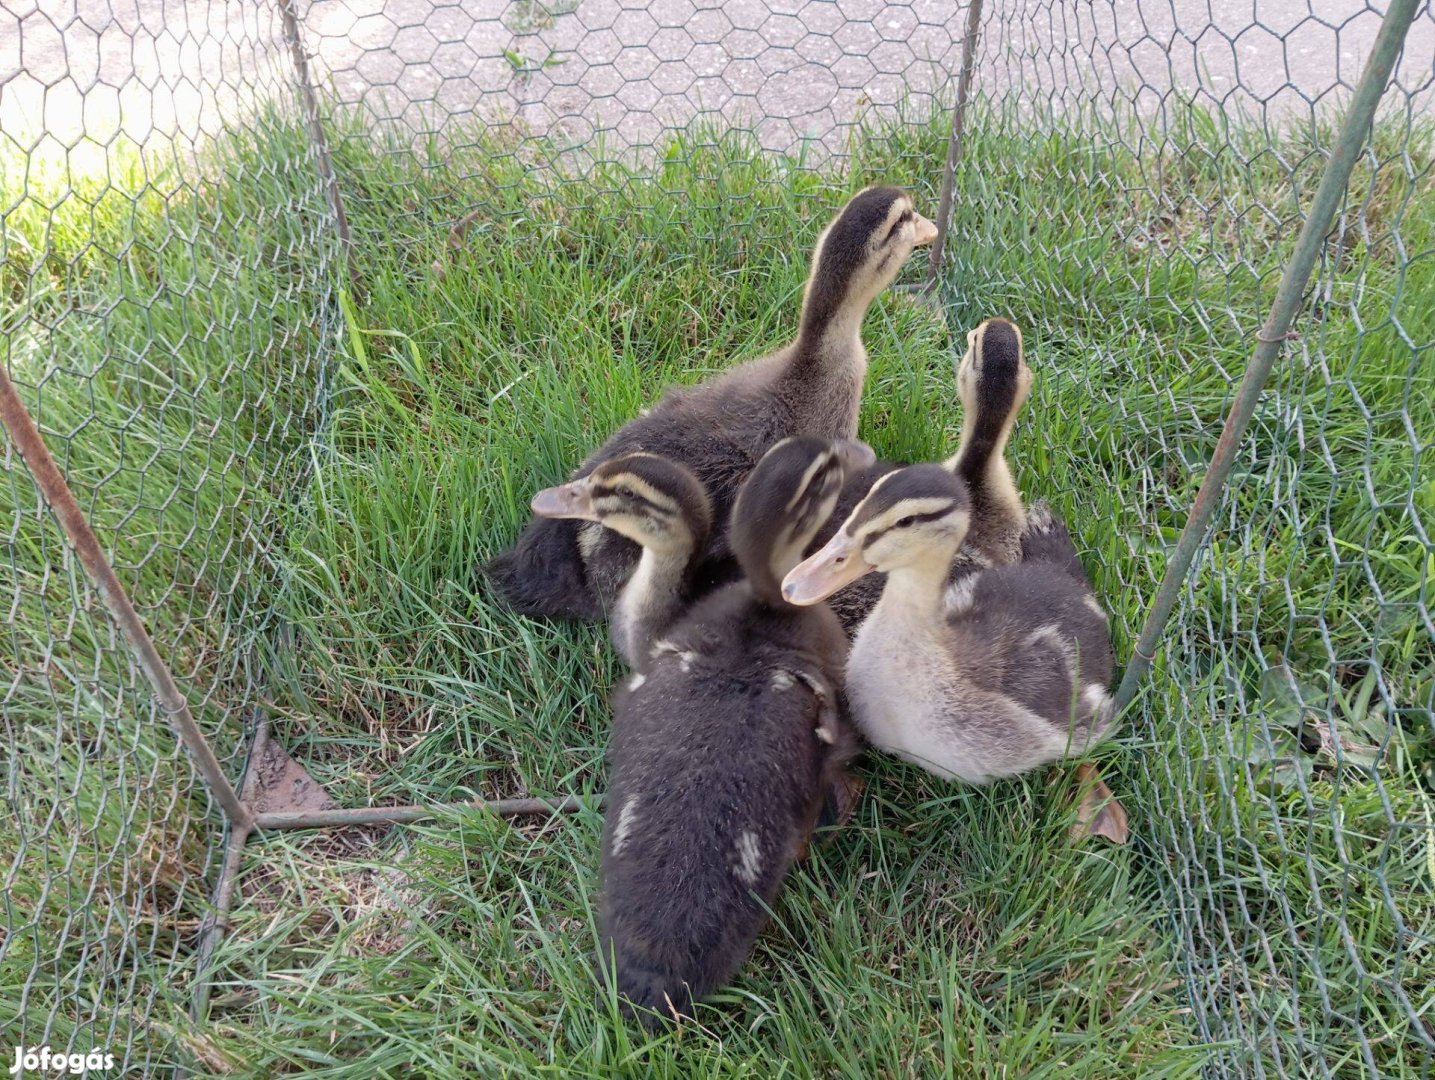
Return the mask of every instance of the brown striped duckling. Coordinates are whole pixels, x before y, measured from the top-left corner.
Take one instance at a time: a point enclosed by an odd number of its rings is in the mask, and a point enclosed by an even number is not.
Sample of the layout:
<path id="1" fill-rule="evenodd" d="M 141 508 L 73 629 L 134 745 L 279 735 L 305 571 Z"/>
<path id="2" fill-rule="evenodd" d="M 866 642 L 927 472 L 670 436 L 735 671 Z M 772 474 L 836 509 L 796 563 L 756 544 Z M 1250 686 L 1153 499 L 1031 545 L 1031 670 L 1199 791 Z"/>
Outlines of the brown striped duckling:
<path id="1" fill-rule="evenodd" d="M 839 622 L 824 605 L 798 608 L 784 601 L 779 582 L 799 561 L 830 513 L 846 475 L 872 462 L 872 452 L 862 443 L 799 437 L 781 441 L 766 454 L 736 496 L 731 526 L 732 544 L 744 576 L 698 601 L 652 647 L 652 663 L 617 692 L 602 857 L 601 953 L 625 1009 L 650 1025 L 688 1012 L 691 1002 L 721 987 L 735 974 L 753 944 L 789 867 L 805 850 L 825 798 L 858 746 L 839 694 L 847 641 Z"/>
<path id="2" fill-rule="evenodd" d="M 796 338 L 775 352 L 747 362 L 695 386 L 672 388 L 648 411 L 621 427 L 573 473 L 573 480 L 587 476 L 602 462 L 635 452 L 654 453 L 691 468 L 712 499 L 714 525 L 703 546 L 704 577 L 711 582 L 729 581 L 735 572 L 728 542 L 727 522 L 738 486 L 769 447 L 783 438 L 803 433 L 831 438 L 854 438 L 868 357 L 860 335 L 862 320 L 877 295 L 894 279 L 914 249 L 935 239 L 936 227 L 917 212 L 909 195 L 895 187 L 870 187 L 854 196 L 820 236 L 814 253 Z M 627 537 L 593 522 L 540 516 L 531 521 L 514 545 L 490 562 L 486 571 L 497 590 L 515 610 L 532 615 L 598 619 L 609 609 L 639 561 L 638 546 Z"/>
<path id="3" fill-rule="evenodd" d="M 880 478 L 826 545 L 785 576 L 783 594 L 792 604 L 818 603 L 845 584 L 875 570 L 888 575 L 880 599 L 856 635 L 846 670 L 846 694 L 856 723 L 872 745 L 916 763 L 937 775 L 976 784 L 1015 775 L 1082 750 L 1108 734 L 1114 719 L 1108 688 L 1114 663 L 1105 613 L 1094 595 L 1064 524 L 1047 510 L 1034 508 L 1022 537 L 1021 563 L 976 570 L 950 582 L 950 568 L 971 526 L 973 511 L 965 480 L 937 464 L 905 467 Z"/>
<path id="4" fill-rule="evenodd" d="M 702 485 L 687 467 L 653 454 L 636 453 L 602 462 L 588 475 L 564 485 L 542 490 L 532 499 L 532 511 L 540 517 L 594 522 L 638 544 L 641 552 L 636 568 L 619 591 L 609 611 L 610 635 L 618 655 L 635 671 L 647 670 L 652 644 L 696 598 L 698 590 L 696 556 L 711 530 L 711 505 Z"/>

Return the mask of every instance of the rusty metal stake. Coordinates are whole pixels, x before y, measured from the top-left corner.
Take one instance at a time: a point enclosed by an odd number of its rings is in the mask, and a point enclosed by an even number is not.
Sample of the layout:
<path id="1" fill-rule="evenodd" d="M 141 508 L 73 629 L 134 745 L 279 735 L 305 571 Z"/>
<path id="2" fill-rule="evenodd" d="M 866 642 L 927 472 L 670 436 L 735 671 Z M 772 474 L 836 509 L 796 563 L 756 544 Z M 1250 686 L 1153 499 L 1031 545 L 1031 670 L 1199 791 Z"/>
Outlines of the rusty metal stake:
<path id="1" fill-rule="evenodd" d="M 461 808 L 483 808 L 503 818 L 574 813 L 586 809 L 600 810 L 604 803 L 604 796 L 596 795 L 586 800 L 573 795 L 562 799 L 530 798 L 438 804 L 433 806 L 403 806 L 270 812 L 255 814 L 254 827 L 259 830 L 274 830 L 336 827 L 375 824 L 405 824 L 429 819 L 448 809 Z"/>
<path id="2" fill-rule="evenodd" d="M 228 916 L 238 881 L 243 850 L 252 830 L 248 826 L 230 828 L 216 889 L 212 912 L 206 915 L 201 924 L 195 962 L 195 980 L 192 992 L 190 1014 L 194 1023 L 203 1023 L 207 1018 L 208 1005 L 213 985 L 211 966 L 214 953 L 227 928 Z"/>
<path id="3" fill-rule="evenodd" d="M 971 0 L 963 45 L 963 55 L 952 124 L 936 220 L 937 234 L 930 251 L 928 277 L 921 290 L 928 295 L 936 289 L 944 258 L 945 244 L 950 222 L 952 204 L 954 200 L 955 170 L 960 160 L 964 144 L 965 118 L 975 64 L 975 54 L 979 35 L 983 0 Z"/>
<path id="4" fill-rule="evenodd" d="M 354 257 L 349 225 L 341 191 L 333 166 L 329 145 L 309 65 L 310 55 L 302 42 L 299 20 L 292 0 L 278 0 L 284 35 L 294 67 L 299 100 L 310 134 L 320 177 L 325 186 L 326 196 L 335 219 L 335 227 L 343 249 L 348 279 L 352 285 L 355 280 Z"/>
<path id="5" fill-rule="evenodd" d="M 29 469 L 40 492 L 71 543 L 106 608 L 128 642 L 167 717 L 234 829 L 249 829 L 253 817 L 230 784 L 188 706 L 108 560 L 86 518 L 19 395 L 4 364 L 0 362 L 0 419 Z"/>

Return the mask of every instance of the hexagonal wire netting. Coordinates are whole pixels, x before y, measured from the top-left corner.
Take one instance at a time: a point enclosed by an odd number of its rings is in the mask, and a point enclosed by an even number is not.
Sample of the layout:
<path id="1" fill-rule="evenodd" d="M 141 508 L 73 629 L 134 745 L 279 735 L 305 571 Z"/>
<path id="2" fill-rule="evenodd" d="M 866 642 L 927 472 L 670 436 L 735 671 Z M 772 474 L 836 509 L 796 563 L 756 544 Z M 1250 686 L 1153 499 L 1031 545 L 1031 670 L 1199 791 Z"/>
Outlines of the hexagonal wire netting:
<path id="1" fill-rule="evenodd" d="M 985 9 L 932 2 L 621 0 L 279 0 L 255 4 L 98 0 L 39 6 L 0 2 L 1 319 L 6 367 L 225 768 L 238 782 L 251 723 L 268 701 L 253 647 L 277 630 L 263 595 L 275 572 L 286 494 L 302 483 L 308 443 L 323 430 L 348 241 L 430 236 L 440 227 L 568 206 L 556 195 L 577 183 L 661 176 L 664 157 L 738 137 L 751 155 L 780 155 L 779 177 L 857 171 L 872 160 L 935 201 L 965 41 L 974 46 L 940 294 L 954 327 L 1004 308 L 1039 342 L 1043 378 L 1012 452 L 1018 461 L 1077 445 L 1083 472 L 1051 497 L 1075 522 L 1106 518 L 1116 546 L 1093 554 L 1103 592 L 1152 595 L 1188 515 L 1382 18 L 1355 0 L 1318 5 L 1270 0 L 1223 12 L 1204 4 L 988 0 Z M 1252 418 L 1129 722 L 1154 748 L 1132 767 L 1183 955 L 1196 1036 L 1222 1045 L 1212 1070 L 1223 1075 L 1431 1074 L 1435 863 L 1435 629 L 1429 605 L 1435 489 L 1432 159 L 1428 126 L 1435 19 L 1419 14 L 1278 363 Z M 222 820 L 10 443 L 2 508 L 8 654 L 0 659 L 8 823 L 0 828 L 0 987 L 0 1026 L 28 1045 L 125 1047 L 123 1065 L 143 1071 L 201 1052 L 179 1034 L 218 868 Z M 397 191 L 374 164 L 397 156 L 438 182 Z M 737 231 L 767 211 L 755 200 L 729 214 Z M 1122 614 L 1115 629 L 1126 656 L 1138 622 Z M 1093 401 L 1108 420 L 1100 429 L 1082 423 Z"/>
<path id="2" fill-rule="evenodd" d="M 268 5 L 0 3 L 0 320 L 4 364 L 187 696 L 191 710 L 231 775 L 240 773 L 255 692 L 249 644 L 265 631 L 264 566 L 276 537 L 271 504 L 257 497 L 288 475 L 320 414 L 324 359 L 332 349 L 333 225 L 305 143 L 285 139 L 276 118 L 294 105 L 293 72 L 276 11 Z M 168 1056 L 223 847 L 223 816 L 165 723 L 167 718 L 9 440 L 0 487 L 0 771 L 6 807 L 0 826 L 0 1025 L 6 1047 L 113 1048 L 117 1064 L 145 1073 Z"/>

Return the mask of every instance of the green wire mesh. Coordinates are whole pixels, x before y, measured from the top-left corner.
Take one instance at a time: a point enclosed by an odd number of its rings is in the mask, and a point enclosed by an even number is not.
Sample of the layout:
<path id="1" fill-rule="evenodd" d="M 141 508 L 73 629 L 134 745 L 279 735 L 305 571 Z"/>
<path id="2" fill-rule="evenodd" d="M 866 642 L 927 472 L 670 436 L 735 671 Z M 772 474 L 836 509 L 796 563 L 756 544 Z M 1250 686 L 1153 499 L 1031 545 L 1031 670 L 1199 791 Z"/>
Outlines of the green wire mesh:
<path id="1" fill-rule="evenodd" d="M 266 631 L 265 559 L 276 537 L 269 493 L 295 475 L 299 451 L 316 421 L 333 330 L 324 312 L 337 248 L 308 145 L 277 119 L 293 107 L 292 73 L 275 12 L 264 4 L 0 6 L 0 349 L 6 366 L 220 759 L 237 777 L 258 689 L 250 664 L 251 642 Z M 0 445 L 0 794 L 0 1043 L 81 1054 L 107 1048 L 124 1075 L 147 1073 L 174 1056 L 201 922 L 222 853 L 222 820 L 10 442 Z"/>
<path id="2" fill-rule="evenodd" d="M 1155 809 L 1170 901 L 1200 1034 L 1223 1048 L 1212 1070 L 1221 1075 L 1429 1075 L 1435 920 L 1431 889 L 1435 648 L 1430 611 L 1435 332 L 1427 299 L 1431 214 L 1413 200 L 1435 185 L 1429 138 L 1431 12 L 1420 14 L 1288 345 L 1244 442 L 1213 528 L 1194 565 L 1134 722 L 1150 735 L 1144 804 Z M 1260 5 L 1260 24 L 1189 25 L 1178 6 L 1124 21 L 1118 7 L 993 6 L 984 24 L 970 146 L 959 170 L 948 285 L 963 325 L 994 302 L 1047 333 L 1046 346 L 1061 357 L 1062 379 L 1044 379 L 1019 458 L 1039 444 L 1080 447 L 1083 466 L 1058 501 L 1075 520 L 1114 519 L 1125 551 L 1108 553 L 1106 596 L 1155 580 L 1184 519 L 1325 161 L 1338 117 L 1329 106 L 1348 98 L 1379 21 L 1370 10 L 1337 18 Z M 1086 431 L 1080 417 L 1091 400 L 1113 404 L 1118 423 Z M 1110 573 L 1133 564 L 1145 572 L 1133 581 Z"/>
<path id="3" fill-rule="evenodd" d="M 250 724 L 269 697 L 254 656 L 284 631 L 265 598 L 279 568 L 285 495 L 302 484 L 311 441 L 324 432 L 345 265 L 325 153 L 342 203 L 360 208 L 355 243 L 380 238 L 430 257 L 434 237 L 476 210 L 488 221 L 546 214 L 573 240 L 598 240 L 621 223 L 585 215 L 579 181 L 665 194 L 664 154 L 700 164 L 713 141 L 778 158 L 777 178 L 881 169 L 934 205 L 969 7 L 934 1 L 562 0 L 318 0 L 293 5 L 299 40 L 286 39 L 283 4 L 89 2 L 51 7 L 0 5 L 0 314 L 5 362 L 227 769 L 239 779 Z M 1283 360 L 1277 367 L 1133 716 L 1139 798 L 1183 961 L 1195 1038 L 1217 1044 L 1213 1075 L 1430 1075 L 1435 1053 L 1435 634 L 1429 597 L 1435 566 L 1435 227 L 1430 133 L 1435 17 L 1420 13 Z M 1227 4 L 989 0 L 982 12 L 940 296 L 955 327 L 1002 309 L 1024 325 L 1044 371 L 1013 450 L 1026 488 L 1042 489 L 1086 536 L 1099 521 L 1110 546 L 1089 552 L 1102 594 L 1134 598 L 1117 616 L 1118 644 L 1127 647 L 1181 527 L 1381 15 L 1363 2 Z M 9 444 L 0 488 L 1 738 L 7 812 L 0 834 L 0 1030 L 26 1045 L 120 1048 L 122 1066 L 145 1074 L 199 1049 L 183 1029 L 199 931 L 221 855 L 222 824 Z M 739 257 L 744 224 L 790 209 L 753 197 L 711 241 L 724 258 Z M 371 165 L 379 155 L 408 160 L 425 183 L 395 191 Z M 296 75 L 294 47 L 307 59 L 316 105 Z M 1116 420 L 1094 429 L 1083 418 L 1093 400 Z"/>

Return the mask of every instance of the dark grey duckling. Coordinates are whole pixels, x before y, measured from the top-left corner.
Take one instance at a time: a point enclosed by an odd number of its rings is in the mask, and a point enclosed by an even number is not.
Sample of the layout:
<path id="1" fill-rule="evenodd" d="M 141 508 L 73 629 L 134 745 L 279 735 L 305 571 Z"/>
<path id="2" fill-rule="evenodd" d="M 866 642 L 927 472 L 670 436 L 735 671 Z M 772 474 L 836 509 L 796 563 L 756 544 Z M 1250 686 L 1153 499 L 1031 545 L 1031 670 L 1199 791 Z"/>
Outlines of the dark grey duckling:
<path id="1" fill-rule="evenodd" d="M 856 194 L 820 236 L 805 290 L 798 336 L 789 345 L 694 386 L 671 388 L 649 411 L 621 427 L 572 474 L 572 480 L 584 477 L 606 460 L 636 452 L 653 453 L 689 467 L 712 499 L 714 525 L 702 549 L 702 577 L 711 585 L 735 576 L 726 525 L 737 489 L 768 448 L 785 437 L 808 434 L 831 438 L 854 438 L 868 357 L 860 335 L 862 320 L 874 299 L 896 276 L 915 247 L 932 242 L 937 228 L 915 211 L 911 198 L 898 187 L 871 187 Z M 531 521 L 514 545 L 489 562 L 486 574 L 513 609 L 529 614 L 597 620 L 609 609 L 638 562 L 638 547 L 629 538 L 590 522 L 539 517 Z"/>
<path id="2" fill-rule="evenodd" d="M 732 547 L 745 576 L 698 601 L 653 647 L 652 664 L 621 688 L 615 699 L 608 802 L 604 829 L 601 957 L 627 1010 L 651 1026 L 688 1011 L 692 1002 L 730 981 L 749 951 L 789 868 L 804 852 L 827 794 L 858 747 L 839 690 L 848 641 L 835 616 L 823 606 L 801 609 L 783 601 L 780 584 L 832 510 L 846 475 L 872 462 L 872 452 L 861 443 L 802 437 L 783 440 L 767 453 L 739 492 L 732 517 Z"/>

